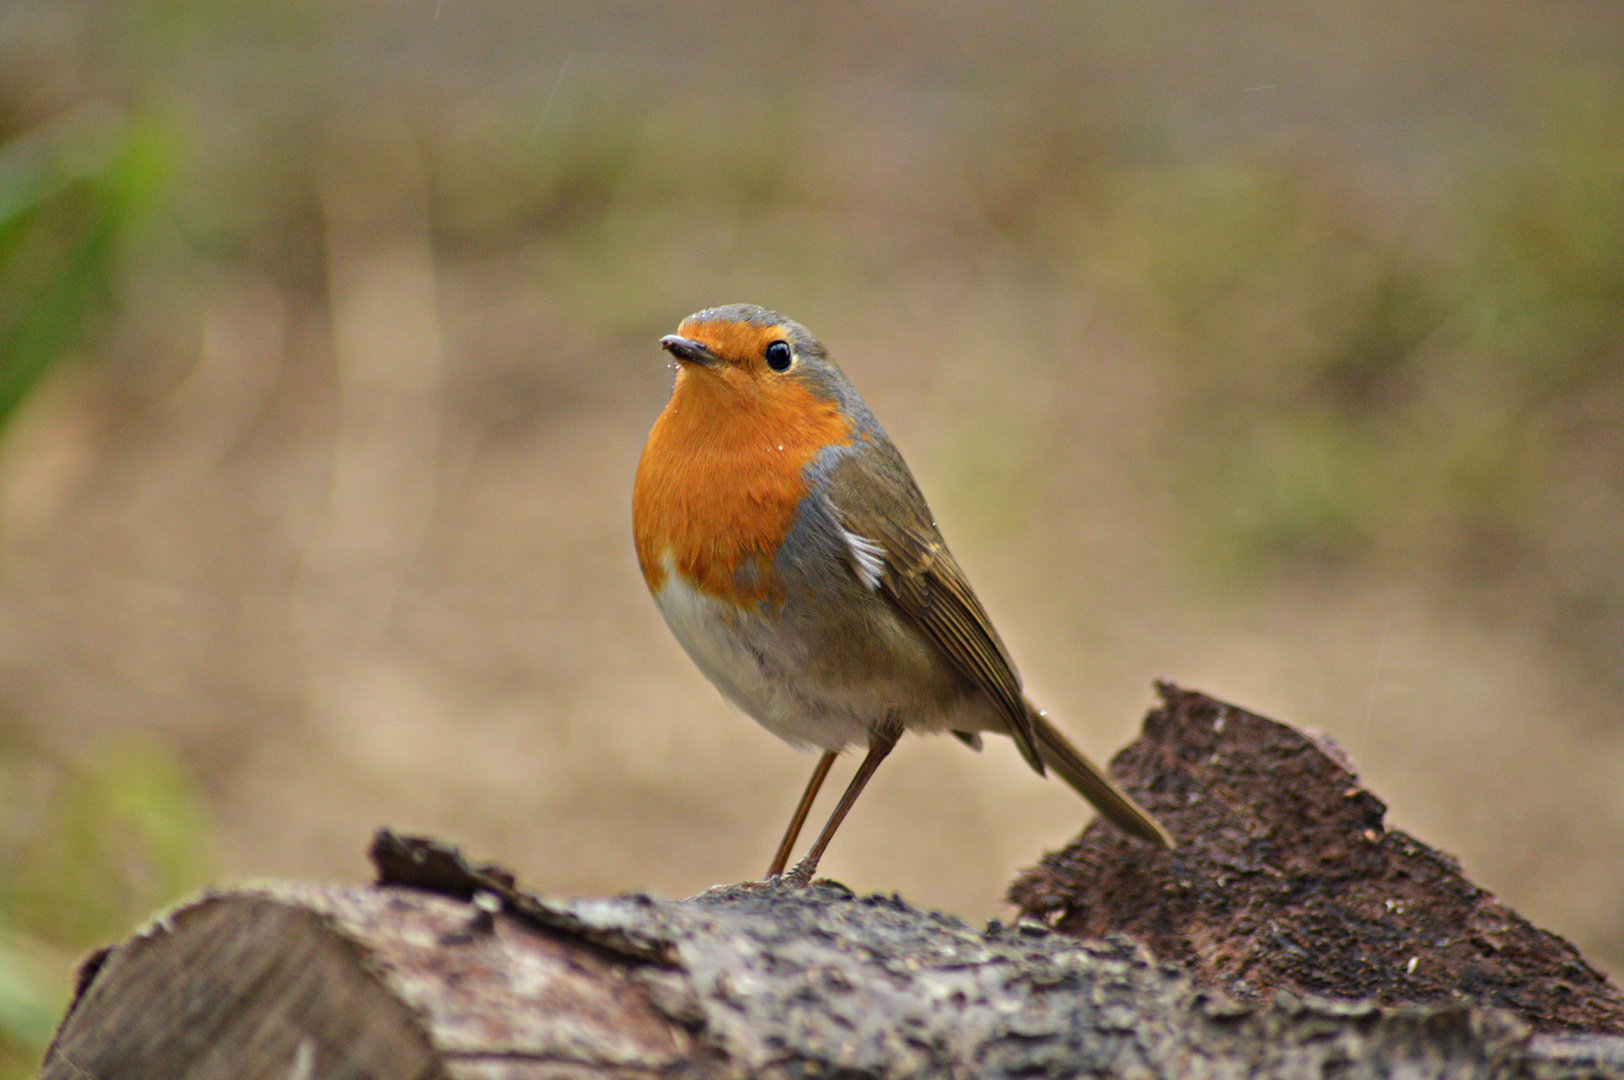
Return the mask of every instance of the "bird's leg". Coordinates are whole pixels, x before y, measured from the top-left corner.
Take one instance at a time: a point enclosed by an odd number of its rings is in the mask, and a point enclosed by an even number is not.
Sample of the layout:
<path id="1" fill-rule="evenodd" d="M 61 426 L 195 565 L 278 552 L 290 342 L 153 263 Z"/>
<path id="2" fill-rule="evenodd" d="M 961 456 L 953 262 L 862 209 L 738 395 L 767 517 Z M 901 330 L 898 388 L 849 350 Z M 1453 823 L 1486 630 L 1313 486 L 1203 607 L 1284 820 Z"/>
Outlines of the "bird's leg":
<path id="1" fill-rule="evenodd" d="M 768 880 L 783 873 L 796 841 L 817 795 L 838 755 L 836 751 L 828 751 L 823 754 L 814 770 L 803 795 L 793 815 L 766 875 Z"/>
<path id="2" fill-rule="evenodd" d="M 897 742 L 900 732 L 877 732 L 872 735 L 868 753 L 857 770 L 831 816 L 804 858 L 788 871 L 784 879 L 786 883 L 796 887 L 803 887 L 810 882 L 822 855 L 839 826 L 880 764 Z"/>

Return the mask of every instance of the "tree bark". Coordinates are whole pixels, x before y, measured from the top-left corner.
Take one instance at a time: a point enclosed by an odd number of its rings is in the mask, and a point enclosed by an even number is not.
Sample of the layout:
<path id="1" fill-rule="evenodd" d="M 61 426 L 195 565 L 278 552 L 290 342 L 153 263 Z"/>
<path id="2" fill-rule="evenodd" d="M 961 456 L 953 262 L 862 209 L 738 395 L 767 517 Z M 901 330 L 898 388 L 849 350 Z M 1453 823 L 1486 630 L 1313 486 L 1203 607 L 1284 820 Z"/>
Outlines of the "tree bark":
<path id="1" fill-rule="evenodd" d="M 1202 983 L 1253 1001 L 1280 990 L 1397 1005 L 1455 1002 L 1508 1010 L 1540 1032 L 1624 1032 L 1624 994 L 1562 937 L 1536 927 L 1465 877 L 1456 860 L 1383 823 L 1386 806 L 1359 781 L 1346 757 L 1325 736 L 1312 736 L 1200 694 L 1162 683 L 1163 706 L 1148 715 L 1141 735 L 1112 766 L 1180 842 L 1173 853 L 1148 853 L 1096 821 L 1073 843 L 1019 878 L 1009 895 L 1025 914 L 1081 938 L 1122 931 L 1143 943 L 1160 959 L 1177 962 Z"/>
<path id="2" fill-rule="evenodd" d="M 1340 1001 L 1293 992 L 1282 977 L 1268 994 L 1251 984 L 1242 997 L 1221 990 L 1223 939 L 1198 948 L 1180 875 L 1210 874 L 1201 845 L 1216 844 L 1207 818 L 1184 819 L 1169 811 L 1189 793 L 1163 752 L 1183 737 L 1169 718 L 1215 726 L 1209 700 L 1170 689 L 1164 718 L 1151 717 L 1150 751 L 1120 755 L 1114 771 L 1176 834 L 1182 846 L 1155 869 L 1173 876 L 1139 893 L 1145 925 L 1155 931 L 1158 911 L 1185 918 L 1186 939 L 1139 931 L 1155 948 L 1186 941 L 1158 962 L 1144 944 L 1118 932 L 1082 940 L 1034 918 L 975 931 L 953 917 L 917 910 L 895 897 L 860 897 L 827 880 L 802 891 L 760 883 L 720 887 L 683 902 L 631 895 L 604 900 L 548 901 L 521 891 L 501 868 L 469 865 L 453 847 L 380 833 L 372 849 L 380 880 L 368 888 L 269 883 L 207 894 L 165 915 L 130 940 L 90 960 L 41 1073 L 47 1078 L 282 1078 L 393 1077 L 501 1080 L 601 1077 L 1013 1077 L 1091 1075 L 1165 1077 L 1624 1077 L 1624 1039 L 1590 1033 L 1543 1033 L 1516 1012 L 1459 998 L 1415 1004 Z M 1084 856 L 1105 880 L 1148 858 L 1144 846 L 1069 848 L 1016 886 L 1025 903 L 1062 927 L 1110 930 L 1112 908 L 1078 893 Z M 1241 893 L 1253 917 L 1272 896 L 1278 919 L 1294 918 L 1282 895 Z M 1372 828 L 1368 801 L 1339 793 L 1362 829 Z M 1227 886 L 1205 877 L 1195 895 L 1212 901 Z M 1198 739 L 1185 761 L 1214 763 Z M 1306 921 L 1280 939 L 1294 942 L 1320 924 Z M 1224 724 L 1264 726 L 1226 711 Z M 1211 824 L 1220 834 L 1234 823 L 1218 814 Z M 1128 896 L 1128 877 L 1104 890 Z M 1214 933 L 1245 933 L 1218 919 Z"/>

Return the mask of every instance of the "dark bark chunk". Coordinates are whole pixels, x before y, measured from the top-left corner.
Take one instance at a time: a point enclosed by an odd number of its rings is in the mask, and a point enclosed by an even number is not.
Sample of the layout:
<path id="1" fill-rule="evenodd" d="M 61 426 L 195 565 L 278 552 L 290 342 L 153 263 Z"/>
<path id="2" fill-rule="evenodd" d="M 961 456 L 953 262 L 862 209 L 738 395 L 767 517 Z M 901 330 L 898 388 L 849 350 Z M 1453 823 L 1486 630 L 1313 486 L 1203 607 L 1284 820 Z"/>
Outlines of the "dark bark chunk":
<path id="1" fill-rule="evenodd" d="M 1080 938 L 1125 932 L 1207 984 L 1256 1000 L 1280 990 L 1393 1005 L 1456 1002 L 1511 1010 L 1539 1031 L 1624 1032 L 1624 994 L 1562 938 L 1534 926 L 1464 877 L 1456 861 L 1382 822 L 1386 805 L 1363 787 L 1335 745 L 1197 693 L 1162 684 L 1163 705 L 1147 717 L 1143 734 L 1112 761 L 1112 772 L 1173 834 L 1179 847 L 1167 854 L 1128 840 L 1100 822 L 1018 879 L 1009 895 L 1024 913 Z"/>

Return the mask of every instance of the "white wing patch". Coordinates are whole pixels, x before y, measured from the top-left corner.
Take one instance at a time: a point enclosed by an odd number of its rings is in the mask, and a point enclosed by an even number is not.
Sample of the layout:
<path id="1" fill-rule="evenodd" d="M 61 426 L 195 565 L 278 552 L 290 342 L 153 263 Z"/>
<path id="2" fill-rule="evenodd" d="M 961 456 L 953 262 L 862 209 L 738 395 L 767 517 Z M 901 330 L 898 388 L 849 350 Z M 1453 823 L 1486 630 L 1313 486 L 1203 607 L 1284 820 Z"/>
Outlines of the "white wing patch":
<path id="1" fill-rule="evenodd" d="M 871 592 L 878 589 L 885 570 L 885 550 L 880 544 L 865 537 L 842 528 L 841 533 L 849 551 L 859 579 Z"/>

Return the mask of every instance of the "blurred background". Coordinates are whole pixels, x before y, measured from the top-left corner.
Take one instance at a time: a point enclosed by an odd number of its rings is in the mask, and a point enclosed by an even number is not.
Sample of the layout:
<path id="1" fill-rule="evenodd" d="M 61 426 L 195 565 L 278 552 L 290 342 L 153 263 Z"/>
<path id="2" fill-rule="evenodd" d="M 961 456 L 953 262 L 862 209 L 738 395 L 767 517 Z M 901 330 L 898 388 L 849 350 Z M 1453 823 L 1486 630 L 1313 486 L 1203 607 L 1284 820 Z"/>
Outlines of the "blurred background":
<path id="1" fill-rule="evenodd" d="M 266 876 L 362 881 L 373 826 L 430 831 L 511 866 L 540 892 L 684 894 L 761 873 L 812 762 L 730 710 L 683 656 L 644 592 L 629 541 L 630 476 L 671 377 L 655 341 L 696 308 L 742 300 L 778 308 L 823 336 L 903 450 L 1038 700 L 1101 759 L 1132 738 L 1160 676 L 1335 737 L 1403 828 L 1460 858 L 1470 876 L 1616 974 L 1624 971 L 1624 26 L 1615 4 L 1205 2 L 956 4 L 121 2 L 10 0 L 0 15 L 0 1070 L 27 1074 L 61 1010 L 75 959 L 202 883 Z M 915 739 L 889 760 L 823 863 L 829 876 L 978 919 L 1004 914 L 1004 884 L 1085 824 L 1083 805 L 1000 742 L 978 757 L 951 740 Z"/>

